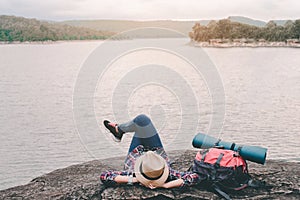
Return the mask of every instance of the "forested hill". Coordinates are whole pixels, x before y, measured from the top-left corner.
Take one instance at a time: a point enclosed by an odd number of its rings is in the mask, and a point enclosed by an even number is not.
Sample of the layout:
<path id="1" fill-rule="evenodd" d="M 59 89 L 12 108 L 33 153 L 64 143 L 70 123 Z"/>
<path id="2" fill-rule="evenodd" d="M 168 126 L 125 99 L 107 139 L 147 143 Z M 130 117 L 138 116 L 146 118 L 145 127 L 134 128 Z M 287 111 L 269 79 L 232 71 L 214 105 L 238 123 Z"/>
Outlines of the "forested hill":
<path id="1" fill-rule="evenodd" d="M 273 42 L 277 41 L 284 42 L 290 39 L 299 40 L 300 38 L 300 19 L 293 21 L 290 20 L 286 21 L 284 25 L 278 25 L 273 21 L 268 22 L 265 26 L 261 27 L 250 25 L 232 21 L 228 19 L 224 19 L 217 21 L 212 21 L 207 25 L 201 25 L 200 23 L 196 23 L 193 27 L 189 35 L 192 40 L 199 42 L 207 42 L 213 40 L 211 39 L 233 40 L 248 39 L 257 41 L 260 40 L 264 40 Z"/>
<path id="2" fill-rule="evenodd" d="M 27 41 L 42 41 L 73 40 L 98 39 L 105 39 L 113 34 L 110 32 L 103 32 L 103 31 L 88 29 L 90 28 L 74 27 L 69 25 L 40 21 L 35 19 L 31 19 L 20 17 L 1 15 L 0 18 L 0 41 L 10 42 L 14 41 L 18 41 L 22 42 Z"/>

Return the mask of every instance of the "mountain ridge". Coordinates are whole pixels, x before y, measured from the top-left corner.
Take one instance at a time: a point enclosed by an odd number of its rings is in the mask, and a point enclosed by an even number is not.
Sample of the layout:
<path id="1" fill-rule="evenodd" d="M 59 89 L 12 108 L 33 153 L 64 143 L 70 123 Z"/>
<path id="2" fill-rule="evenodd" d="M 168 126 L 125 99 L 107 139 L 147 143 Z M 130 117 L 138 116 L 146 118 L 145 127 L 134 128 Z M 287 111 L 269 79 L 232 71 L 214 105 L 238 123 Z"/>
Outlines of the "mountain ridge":
<path id="1" fill-rule="evenodd" d="M 212 21 L 218 21 L 222 19 L 193 20 L 149 20 L 145 21 L 129 20 L 114 20 L 106 19 L 104 20 L 98 19 L 94 20 L 70 20 L 58 22 L 60 23 L 69 25 L 77 27 L 82 27 L 105 31 L 117 32 L 117 33 L 132 29 L 148 27 L 159 27 L 172 29 L 180 32 L 186 35 L 188 35 L 195 23 L 199 23 L 204 26 L 208 25 Z M 260 20 L 253 19 L 248 17 L 240 16 L 229 16 L 228 18 L 230 21 L 259 27 L 263 27 L 267 25 L 267 22 Z M 280 25 L 284 25 L 288 20 L 270 20 Z"/>

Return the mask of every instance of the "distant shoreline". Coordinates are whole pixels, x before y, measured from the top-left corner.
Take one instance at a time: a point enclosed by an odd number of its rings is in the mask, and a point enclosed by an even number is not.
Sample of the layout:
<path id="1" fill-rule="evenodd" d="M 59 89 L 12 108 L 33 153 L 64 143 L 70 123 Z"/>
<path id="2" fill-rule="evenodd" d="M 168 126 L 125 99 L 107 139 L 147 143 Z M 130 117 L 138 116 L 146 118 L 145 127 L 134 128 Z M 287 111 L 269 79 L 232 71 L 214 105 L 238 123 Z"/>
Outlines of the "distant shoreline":
<path id="1" fill-rule="evenodd" d="M 188 45 L 196 47 L 211 48 L 244 48 L 242 47 L 249 48 L 277 48 L 281 47 L 286 48 L 300 48 L 300 43 L 292 43 L 292 44 L 284 42 L 260 42 L 248 43 L 236 42 L 220 43 L 216 43 L 202 42 L 191 41 Z M 67 40 L 47 41 L 28 41 L 22 42 L 18 41 L 6 42 L 2 41 L 1 40 L 0 45 L 26 45 L 30 44 L 35 45 L 45 45 L 54 44 L 65 43 L 86 42 L 102 42 L 106 40 L 107 39 L 99 39 L 97 40 Z M 151 38 L 144 38 L 147 39 L 153 39 Z M 158 39 L 160 38 L 155 38 Z"/>
<path id="2" fill-rule="evenodd" d="M 100 39 L 96 40 L 65 40 L 49 41 L 28 41 L 22 42 L 18 41 L 6 42 L 1 41 L 0 44 L 1 45 L 18 45 L 18 44 L 22 45 L 25 44 L 23 45 L 34 44 L 32 45 L 36 44 L 40 44 L 44 45 L 53 44 L 66 43 L 83 42 L 101 42 L 107 40 L 105 39 Z"/>
<path id="3" fill-rule="evenodd" d="M 300 43 L 291 43 L 293 44 L 282 42 L 264 42 L 246 43 L 237 42 L 219 43 L 200 42 L 191 41 L 190 44 L 192 46 L 198 47 L 219 48 L 239 48 L 243 47 L 248 48 L 261 48 L 259 47 L 266 48 L 270 47 L 273 48 L 283 47 L 286 48 L 300 48 Z"/>

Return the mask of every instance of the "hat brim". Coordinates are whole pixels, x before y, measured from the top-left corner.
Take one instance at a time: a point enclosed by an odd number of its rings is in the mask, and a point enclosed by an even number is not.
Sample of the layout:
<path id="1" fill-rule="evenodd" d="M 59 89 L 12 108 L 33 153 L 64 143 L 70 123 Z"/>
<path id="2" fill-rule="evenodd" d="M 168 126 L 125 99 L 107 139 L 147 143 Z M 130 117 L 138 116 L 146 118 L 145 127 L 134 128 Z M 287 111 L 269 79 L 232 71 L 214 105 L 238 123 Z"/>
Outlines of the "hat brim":
<path id="1" fill-rule="evenodd" d="M 164 159 L 165 164 L 164 169 L 164 171 L 162 175 L 159 179 L 154 180 L 150 180 L 146 178 L 141 174 L 139 169 L 142 161 L 142 159 L 144 155 L 143 155 L 138 158 L 137 159 L 135 163 L 134 169 L 137 180 L 142 184 L 147 187 L 149 187 L 149 183 L 150 184 L 155 187 L 158 187 L 163 185 L 166 181 L 169 175 L 169 168 L 167 163 Z"/>

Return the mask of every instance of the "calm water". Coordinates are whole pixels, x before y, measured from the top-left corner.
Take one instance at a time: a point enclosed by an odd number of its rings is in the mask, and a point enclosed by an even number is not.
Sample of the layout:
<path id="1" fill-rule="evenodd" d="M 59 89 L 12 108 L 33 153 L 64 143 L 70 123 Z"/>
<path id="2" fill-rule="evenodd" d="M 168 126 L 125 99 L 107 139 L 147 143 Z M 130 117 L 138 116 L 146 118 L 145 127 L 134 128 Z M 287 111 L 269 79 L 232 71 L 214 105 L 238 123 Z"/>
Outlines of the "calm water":
<path id="1" fill-rule="evenodd" d="M 98 158 L 104 158 L 120 155 L 124 155 L 129 144 L 131 135 L 126 135 L 123 142 L 118 146 L 110 141 L 104 131 L 103 127 L 99 126 L 99 135 L 78 132 L 73 117 L 72 96 L 76 79 L 82 64 L 93 50 L 103 42 L 72 42 L 42 45 L 34 44 L 12 45 L 0 45 L 0 52 L 0 189 L 26 183 L 35 177 L 58 168 Z M 300 111 L 300 50 L 291 48 L 244 48 L 218 49 L 210 48 L 205 51 L 218 70 L 225 90 L 225 116 L 221 135 L 224 140 L 233 141 L 243 144 L 261 145 L 268 148 L 268 159 L 285 159 L 293 161 L 300 161 Z M 210 93 L 205 84 L 205 80 L 198 77 L 192 71 L 181 68 L 184 64 L 178 57 L 161 52 L 146 50 L 132 53 L 119 59 L 112 64 L 110 72 L 106 72 L 99 81 L 95 94 L 94 111 L 99 124 L 104 118 L 112 119 L 117 118 L 112 111 L 114 98 L 111 92 L 117 90 L 118 95 L 126 101 L 128 107 L 124 109 L 130 117 L 142 112 L 152 116 L 155 124 L 158 128 L 167 150 L 177 149 L 180 147 L 191 148 L 190 141 L 196 132 L 207 132 L 212 114 Z M 199 110 L 195 111 L 199 117 L 199 121 L 193 122 L 189 114 L 183 114 L 179 96 L 170 91 L 164 84 L 155 83 L 151 84 L 144 84 L 128 95 L 127 87 L 116 88 L 116 84 L 122 84 L 122 78 L 128 75 L 129 64 L 133 60 L 141 65 L 148 60 L 154 60 L 163 65 L 171 65 L 176 72 L 187 79 L 195 95 Z M 175 133 L 180 128 L 176 125 L 185 120 L 182 126 L 195 125 L 195 132 Z M 183 84 L 175 81 L 173 87 L 180 90 Z M 168 79 L 171 74 L 162 74 L 162 79 Z M 187 140 L 177 139 L 178 134 L 182 135 Z M 178 45 L 183 45 L 187 42 L 182 40 Z M 91 143 L 85 140 L 89 136 Z M 140 73 L 139 78 L 146 75 Z M 90 130 L 87 123 L 86 129 Z"/>

